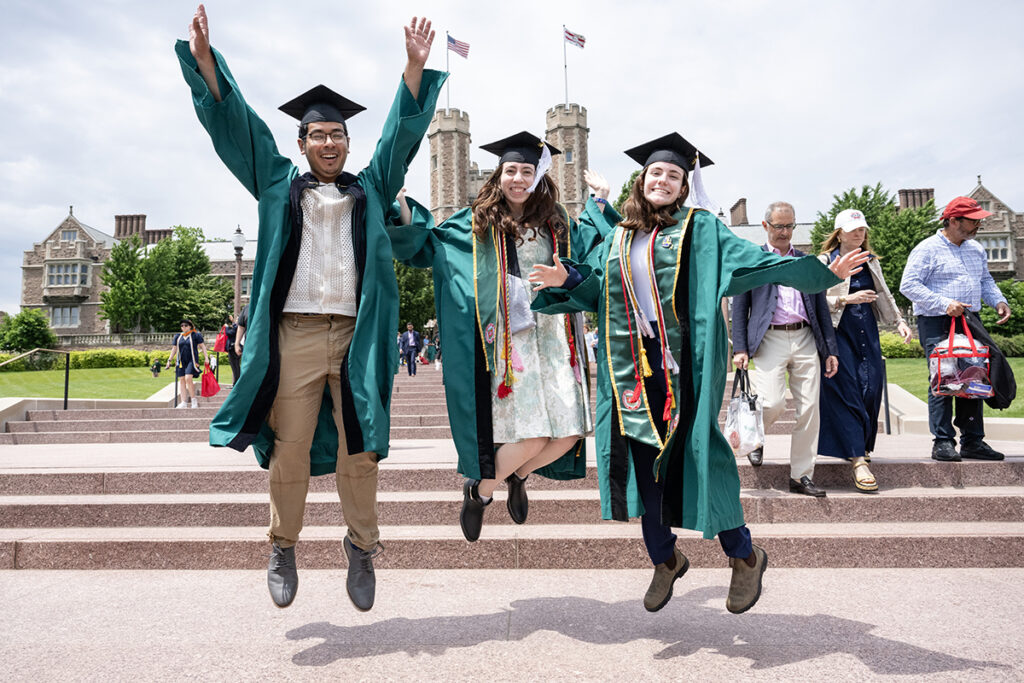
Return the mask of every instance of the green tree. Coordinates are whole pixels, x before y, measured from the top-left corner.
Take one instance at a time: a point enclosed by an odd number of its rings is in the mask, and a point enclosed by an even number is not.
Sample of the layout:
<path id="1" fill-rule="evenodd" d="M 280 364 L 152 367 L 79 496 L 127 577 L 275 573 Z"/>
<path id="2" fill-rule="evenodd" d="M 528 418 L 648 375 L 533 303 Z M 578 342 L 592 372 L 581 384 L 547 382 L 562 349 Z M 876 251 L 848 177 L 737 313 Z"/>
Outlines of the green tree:
<path id="1" fill-rule="evenodd" d="M 0 340 L 0 348 L 20 352 L 24 352 L 36 348 L 54 348 L 57 343 L 57 337 L 50 327 L 48 317 L 39 309 L 26 309 L 16 315 L 5 319 Z"/>
<path id="2" fill-rule="evenodd" d="M 144 257 L 141 240 L 138 235 L 133 234 L 130 238 L 121 241 L 111 249 L 110 255 L 103 265 L 100 281 L 110 289 L 101 293 L 101 303 L 98 311 L 101 318 L 109 321 L 115 332 L 129 331 L 138 329 L 146 297 L 141 270 Z"/>
<path id="3" fill-rule="evenodd" d="M 819 212 L 811 235 L 812 243 L 812 253 L 818 253 L 827 236 L 833 232 L 835 217 L 843 210 L 854 208 L 861 211 L 870 227 L 868 238 L 871 249 L 879 256 L 879 262 L 887 285 L 901 308 L 906 309 L 910 303 L 899 291 L 899 285 L 909 253 L 917 243 L 935 232 L 939 228 L 934 202 L 929 201 L 924 207 L 900 210 L 895 199 L 879 183 L 872 187 L 865 185 L 859 191 L 853 187 L 842 194 L 833 196 L 833 204 L 827 213 Z"/>
<path id="4" fill-rule="evenodd" d="M 1005 280 L 998 283 L 998 287 L 1006 298 L 1012 314 L 1010 319 L 1004 325 L 997 325 L 996 321 L 999 316 L 996 310 L 984 304 L 980 314 L 987 331 L 1009 336 L 1013 335 L 1024 334 L 1024 281 Z"/>
<path id="5" fill-rule="evenodd" d="M 422 269 L 404 265 L 395 261 L 395 271 L 399 293 L 399 330 L 404 331 L 406 322 L 412 322 L 418 331 L 422 331 L 426 322 L 435 317 L 435 309 L 432 273 L 432 269 Z"/>
<path id="6" fill-rule="evenodd" d="M 634 171 L 623 185 L 619 195 L 613 203 L 613 207 L 621 215 L 623 206 L 630 194 L 633 184 L 642 171 L 642 169 Z"/>

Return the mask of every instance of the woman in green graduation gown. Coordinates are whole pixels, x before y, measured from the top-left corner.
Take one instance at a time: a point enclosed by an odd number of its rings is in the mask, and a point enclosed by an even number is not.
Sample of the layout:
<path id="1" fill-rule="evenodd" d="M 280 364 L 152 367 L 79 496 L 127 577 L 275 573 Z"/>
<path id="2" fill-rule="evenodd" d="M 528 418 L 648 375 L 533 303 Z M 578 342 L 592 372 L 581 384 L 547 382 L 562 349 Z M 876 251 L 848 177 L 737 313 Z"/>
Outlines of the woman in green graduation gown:
<path id="1" fill-rule="evenodd" d="M 557 202 L 557 188 L 546 174 L 552 155 L 560 152 L 530 133 L 524 132 L 482 147 L 500 157 L 498 167 L 482 187 L 474 203 L 436 226 L 430 213 L 411 199 L 401 223 L 390 230 L 395 258 L 410 265 L 433 268 L 438 326 L 444 337 L 443 374 L 449 418 L 459 457 L 458 471 L 465 477 L 460 523 L 467 541 L 479 539 L 484 511 L 500 481 L 508 483 L 507 509 L 515 523 L 524 523 L 529 509 L 524 480 L 532 471 L 555 480 L 585 477 L 584 437 L 593 430 L 589 409 L 589 374 L 580 313 L 534 314 L 530 309 L 532 292 L 524 277 L 536 263 L 548 264 L 558 257 L 584 259 L 601 237 L 594 230 L 582 231 Z"/>
<path id="2" fill-rule="evenodd" d="M 722 298 L 772 281 L 807 291 L 823 291 L 857 266 L 857 254 L 830 269 L 812 257 L 790 259 L 771 254 L 734 235 L 708 211 L 687 206 L 692 171 L 695 199 L 703 198 L 699 169 L 712 163 L 676 132 L 626 152 L 643 167 L 623 207 L 624 218 L 602 203 L 589 202 L 579 221 L 608 236 L 587 263 L 564 262 L 537 266 L 528 278 L 540 292 L 533 306 L 538 311 L 598 310 L 599 334 L 596 445 L 603 517 L 624 521 L 640 515 L 643 538 L 655 572 L 644 599 L 645 609 L 658 611 L 671 599 L 673 583 L 690 567 L 687 558 L 676 548 L 672 525 L 702 531 L 705 538 L 718 537 L 734 571 L 726 606 L 732 613 L 746 612 L 758 599 L 768 555 L 753 543 L 743 518 L 736 459 L 716 424 L 726 382 L 728 339 L 720 304 Z"/>

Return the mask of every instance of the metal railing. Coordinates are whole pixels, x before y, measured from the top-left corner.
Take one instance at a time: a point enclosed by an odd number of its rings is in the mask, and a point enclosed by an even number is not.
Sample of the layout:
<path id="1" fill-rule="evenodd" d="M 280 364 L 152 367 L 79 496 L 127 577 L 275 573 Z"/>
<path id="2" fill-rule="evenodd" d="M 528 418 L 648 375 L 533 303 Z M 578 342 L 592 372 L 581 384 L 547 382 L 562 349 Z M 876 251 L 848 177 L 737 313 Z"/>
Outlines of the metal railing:
<path id="1" fill-rule="evenodd" d="M 70 367 L 70 351 L 62 350 L 57 350 L 41 348 L 37 348 L 30 351 L 26 352 L 0 363 L 0 367 L 34 354 L 38 352 L 47 352 L 65 355 L 64 390 L 63 405 L 64 410 L 68 410 L 69 375 Z"/>

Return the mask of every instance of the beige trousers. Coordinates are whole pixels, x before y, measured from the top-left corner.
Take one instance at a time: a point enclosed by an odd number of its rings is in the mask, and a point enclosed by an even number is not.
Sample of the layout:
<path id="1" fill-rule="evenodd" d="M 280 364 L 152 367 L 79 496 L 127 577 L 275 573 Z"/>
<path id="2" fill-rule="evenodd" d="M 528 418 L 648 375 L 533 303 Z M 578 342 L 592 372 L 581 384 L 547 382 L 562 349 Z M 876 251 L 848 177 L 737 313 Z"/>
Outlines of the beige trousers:
<path id="1" fill-rule="evenodd" d="M 268 536 L 281 547 L 295 546 L 301 530 L 310 475 L 310 450 L 326 383 L 333 403 L 333 415 L 339 435 L 337 459 L 336 483 L 350 542 L 365 550 L 372 550 L 379 538 L 376 494 L 378 468 L 376 454 L 371 452 L 348 454 L 341 408 L 342 399 L 340 370 L 354 331 L 355 318 L 341 315 L 312 315 L 284 313 L 279 328 L 281 368 L 279 386 L 268 421 L 275 434 L 274 449 L 270 459 L 270 505 L 271 521 Z"/>
<path id="2" fill-rule="evenodd" d="M 754 359 L 754 368 L 750 373 L 751 384 L 762 400 L 764 423 L 766 428 L 777 420 L 785 410 L 786 375 L 789 375 L 789 387 L 795 402 L 795 427 L 791 437 L 791 477 L 799 481 L 802 476 L 812 477 L 816 457 L 820 418 L 819 413 L 820 361 L 810 326 L 792 331 L 768 329 Z"/>

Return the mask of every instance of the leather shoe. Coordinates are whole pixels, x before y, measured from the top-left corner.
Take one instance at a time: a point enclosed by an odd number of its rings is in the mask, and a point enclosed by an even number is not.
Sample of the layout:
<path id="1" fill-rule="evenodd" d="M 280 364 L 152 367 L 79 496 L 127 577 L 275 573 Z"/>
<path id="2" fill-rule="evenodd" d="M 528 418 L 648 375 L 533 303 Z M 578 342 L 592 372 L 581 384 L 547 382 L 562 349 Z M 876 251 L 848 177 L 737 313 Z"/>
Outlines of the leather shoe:
<path id="1" fill-rule="evenodd" d="M 975 442 L 965 443 L 961 442 L 960 455 L 961 459 L 972 459 L 992 461 L 1002 461 L 1005 457 L 1003 453 L 996 451 L 983 441 L 979 440 Z"/>
<path id="2" fill-rule="evenodd" d="M 763 447 L 758 447 L 750 452 L 747 456 L 749 461 L 751 465 L 756 467 L 761 465 L 763 461 Z"/>
<path id="3" fill-rule="evenodd" d="M 729 557 L 729 563 L 732 569 L 731 583 L 726 603 L 727 610 L 732 613 L 739 614 L 748 610 L 755 605 L 761 595 L 763 575 L 768 563 L 766 552 L 761 547 L 752 544 L 752 548 L 755 558 L 755 567 L 750 567 L 744 559 Z"/>
<path id="4" fill-rule="evenodd" d="M 792 479 L 789 480 L 789 487 L 791 492 L 816 497 L 826 497 L 826 491 L 816 486 L 808 476 L 803 476 L 799 481 Z"/>
<path id="5" fill-rule="evenodd" d="M 482 527 L 482 518 L 486 505 L 481 499 L 478 492 L 479 480 L 467 479 L 463 487 L 464 500 L 460 514 L 460 525 L 467 541 L 474 542 L 478 540 Z"/>
<path id="6" fill-rule="evenodd" d="M 528 499 L 525 488 L 525 478 L 520 479 L 514 472 L 505 479 L 508 489 L 507 508 L 511 518 L 516 524 L 521 524 L 525 523 L 528 513 Z"/>
<path id="7" fill-rule="evenodd" d="M 937 461 L 946 462 L 957 462 L 961 461 L 961 456 L 957 452 L 952 441 L 943 439 L 937 440 L 933 443 L 931 458 Z"/>
<path id="8" fill-rule="evenodd" d="M 267 578 L 269 591 L 275 605 L 281 608 L 288 607 L 293 601 L 297 592 L 297 586 L 298 582 L 294 546 L 282 549 L 275 542 L 272 547 L 272 552 L 268 566 L 268 573 Z"/>
<path id="9" fill-rule="evenodd" d="M 347 591 L 351 601 L 357 609 L 364 612 L 369 610 L 373 607 L 375 595 L 375 577 L 372 559 L 380 553 L 383 548 L 379 543 L 372 551 L 366 551 L 354 545 L 346 535 L 343 545 L 348 562 Z"/>
<path id="10" fill-rule="evenodd" d="M 645 609 L 650 612 L 655 612 L 661 609 L 672 598 L 674 581 L 684 575 L 690 567 L 688 559 L 677 548 L 673 548 L 675 562 L 673 569 L 668 567 L 667 562 L 656 565 L 654 569 L 654 575 L 643 601 Z"/>

